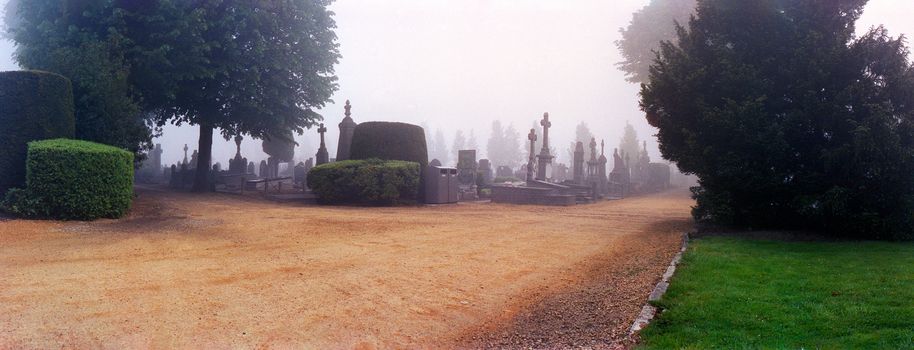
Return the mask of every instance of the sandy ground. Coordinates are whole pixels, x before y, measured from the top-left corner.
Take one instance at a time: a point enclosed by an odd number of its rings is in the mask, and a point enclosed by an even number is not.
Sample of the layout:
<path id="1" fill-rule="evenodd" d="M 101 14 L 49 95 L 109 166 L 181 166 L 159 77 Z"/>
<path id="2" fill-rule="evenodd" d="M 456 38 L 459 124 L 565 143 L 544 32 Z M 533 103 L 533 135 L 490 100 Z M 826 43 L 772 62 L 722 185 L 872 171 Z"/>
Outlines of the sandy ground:
<path id="1" fill-rule="evenodd" d="M 555 347 L 613 344 L 632 320 L 680 244 L 680 234 L 691 227 L 688 197 L 683 193 L 657 195 L 565 208 L 505 205 L 485 203 L 399 208 L 326 207 L 280 204 L 222 194 L 197 195 L 142 190 L 128 219 L 90 222 L 0 221 L 0 348 L 320 348 L 359 349 L 388 348 Z"/>

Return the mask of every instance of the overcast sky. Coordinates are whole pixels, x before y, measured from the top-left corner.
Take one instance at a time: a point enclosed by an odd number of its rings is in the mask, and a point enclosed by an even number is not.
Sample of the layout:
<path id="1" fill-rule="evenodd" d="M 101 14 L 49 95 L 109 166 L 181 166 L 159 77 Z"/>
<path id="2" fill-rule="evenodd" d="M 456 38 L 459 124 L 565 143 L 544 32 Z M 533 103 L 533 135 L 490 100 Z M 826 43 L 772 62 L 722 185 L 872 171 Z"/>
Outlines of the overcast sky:
<path id="1" fill-rule="evenodd" d="M 627 25 L 633 11 L 645 5 L 648 0 L 360 0 L 339 0 L 331 7 L 335 11 L 342 59 L 337 67 L 340 89 L 332 98 L 336 101 L 320 111 L 329 129 L 327 137 L 331 158 L 335 155 L 339 121 L 342 117 L 344 100 L 351 99 L 355 122 L 379 120 L 426 124 L 433 130 L 443 129 L 450 147 L 455 130 L 474 130 L 480 147 L 485 147 L 492 120 L 513 124 L 524 136 L 534 120 L 549 112 L 553 124 L 549 137 L 558 150 L 559 162 L 568 163 L 565 147 L 574 136 L 574 127 L 581 121 L 587 122 L 597 138 L 605 138 L 609 151 L 617 145 L 626 120 L 634 124 L 641 139 L 647 138 L 652 158 L 659 158 L 652 135 L 656 132 L 645 122 L 637 104 L 638 86 L 625 82 L 623 74 L 613 64 L 622 60 L 613 42 L 619 38 L 618 28 Z M 893 35 L 914 35 L 914 0 L 871 0 L 858 26 L 858 32 L 883 23 Z M 192 150 L 196 148 L 196 129 L 192 127 L 169 127 L 157 142 L 163 143 L 165 163 L 174 163 L 183 157 L 181 147 L 187 142 Z M 312 157 L 319 141 L 313 128 L 298 138 L 302 146 L 295 150 L 299 159 Z M 224 164 L 234 153 L 234 144 L 218 140 L 213 159 Z M 0 70 L 17 69 L 10 57 L 13 46 L 0 40 Z M 260 143 L 246 141 L 242 152 L 252 160 L 261 160 Z M 0 0 L 1 9 L 7 0 Z"/>

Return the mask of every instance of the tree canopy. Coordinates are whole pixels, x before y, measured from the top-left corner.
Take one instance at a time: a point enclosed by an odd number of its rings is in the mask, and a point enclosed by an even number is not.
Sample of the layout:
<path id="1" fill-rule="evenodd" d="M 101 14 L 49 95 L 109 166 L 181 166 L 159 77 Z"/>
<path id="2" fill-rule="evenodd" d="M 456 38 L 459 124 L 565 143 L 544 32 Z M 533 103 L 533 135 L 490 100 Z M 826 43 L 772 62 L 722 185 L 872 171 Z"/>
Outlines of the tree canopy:
<path id="1" fill-rule="evenodd" d="M 502 166 L 516 167 L 522 162 L 524 158 L 521 151 L 520 136 L 512 124 L 504 127 L 498 119 L 492 122 L 492 129 L 486 147 L 487 153 L 487 157 L 495 167 Z"/>
<path id="2" fill-rule="evenodd" d="M 676 33 L 676 23 L 685 24 L 694 12 L 697 0 L 651 0 L 649 4 L 633 14 L 632 19 L 627 27 L 618 29 L 623 38 L 615 42 L 624 59 L 622 62 L 617 63 L 618 68 L 626 73 L 626 80 L 633 83 L 646 83 L 649 76 L 649 67 L 653 62 L 662 41 L 673 41 L 677 38 Z"/>
<path id="3" fill-rule="evenodd" d="M 695 18 L 678 31 L 678 44 L 664 42 L 659 61 L 651 67 L 650 80 L 641 90 L 641 105 L 651 125 L 657 127 L 660 149 L 665 158 L 677 163 L 682 171 L 698 175 L 700 186 L 693 190 L 698 203 L 693 212 L 697 219 L 756 227 L 804 228 L 874 238 L 911 238 L 914 231 L 914 114 L 914 74 L 903 38 L 892 38 L 881 26 L 855 38 L 855 22 L 862 13 L 866 0 L 804 1 L 701 0 Z"/>
<path id="4" fill-rule="evenodd" d="M 158 125 L 187 123 L 200 126 L 199 163 L 210 164 L 213 131 L 219 128 L 225 138 L 246 133 L 257 139 L 291 130 L 300 134 L 322 118 L 313 110 L 323 106 L 337 87 L 333 67 L 339 57 L 332 13 L 327 8 L 331 0 L 283 0 L 264 2 L 233 0 L 195 2 L 168 0 L 144 1 L 111 0 L 101 1 L 77 0 L 68 1 L 36 0 L 20 2 L 18 14 L 22 23 L 12 30 L 17 44 L 17 58 L 25 67 L 57 71 L 66 70 L 53 65 L 55 56 L 86 52 L 83 45 L 97 45 L 108 60 L 72 59 L 67 62 L 66 69 L 85 73 L 86 79 L 72 77 L 75 86 L 104 74 L 120 78 L 126 88 L 113 90 L 130 95 L 124 99 Z M 208 166 L 198 167 L 194 189 L 207 190 Z M 129 120 L 126 112 L 113 113 L 109 119 L 120 121 Z"/>

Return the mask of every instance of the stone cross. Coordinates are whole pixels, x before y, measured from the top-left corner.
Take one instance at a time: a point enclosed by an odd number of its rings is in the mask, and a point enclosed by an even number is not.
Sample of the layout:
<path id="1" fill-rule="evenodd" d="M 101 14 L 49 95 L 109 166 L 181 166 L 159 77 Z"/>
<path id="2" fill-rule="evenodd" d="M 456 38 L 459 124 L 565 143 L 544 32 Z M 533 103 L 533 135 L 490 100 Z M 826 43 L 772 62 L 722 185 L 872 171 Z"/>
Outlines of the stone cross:
<path id="1" fill-rule="evenodd" d="M 543 118 L 540 123 L 543 127 L 543 137 L 542 150 L 544 154 L 548 153 L 549 148 L 548 137 L 549 134 L 548 131 L 551 126 L 551 122 L 549 121 L 549 117 L 548 113 L 544 113 Z"/>
<path id="2" fill-rule="evenodd" d="M 535 130 L 536 129 L 531 128 L 530 132 L 528 135 L 528 139 L 530 142 L 530 155 L 529 157 L 531 160 L 534 159 L 535 149 L 535 141 L 537 140 L 537 136 Z"/>
<path id="3" fill-rule="evenodd" d="M 529 159 L 527 167 L 527 176 L 526 180 L 531 182 L 534 178 L 535 166 L 534 168 L 535 156 L 535 144 L 537 137 L 535 129 L 531 128 L 527 138 L 530 142 L 530 152 Z"/>
<path id="4" fill-rule="evenodd" d="M 317 131 L 319 132 L 321 140 L 320 143 L 322 148 L 325 147 L 324 134 L 327 130 L 323 123 L 320 123 Z"/>
<path id="5" fill-rule="evenodd" d="M 243 139 L 243 136 L 239 135 L 236 135 L 234 139 L 237 148 L 236 153 L 236 157 L 240 157 L 240 146 Z"/>
<path id="6" fill-rule="evenodd" d="M 350 101 L 347 99 L 345 103 L 344 110 L 345 108 L 345 113 L 344 113 L 346 117 L 350 117 L 351 115 L 351 108 Z"/>
<path id="7" fill-rule="evenodd" d="M 184 153 L 184 157 L 183 164 L 187 164 L 188 162 L 187 154 L 188 148 L 187 144 L 185 144 L 183 149 Z"/>
<path id="8" fill-rule="evenodd" d="M 590 141 L 591 155 L 591 160 L 594 161 L 596 160 L 596 155 L 595 157 L 596 151 L 596 145 L 595 138 L 592 138 L 591 143 Z"/>

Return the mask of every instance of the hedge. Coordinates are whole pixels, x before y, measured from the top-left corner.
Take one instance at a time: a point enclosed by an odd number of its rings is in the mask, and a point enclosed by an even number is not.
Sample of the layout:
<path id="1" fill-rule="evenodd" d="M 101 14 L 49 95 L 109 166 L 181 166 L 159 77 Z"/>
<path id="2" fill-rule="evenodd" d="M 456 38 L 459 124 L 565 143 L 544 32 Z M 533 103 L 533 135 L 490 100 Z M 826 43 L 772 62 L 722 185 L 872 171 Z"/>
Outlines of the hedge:
<path id="1" fill-rule="evenodd" d="M 133 197 L 133 153 L 110 146 L 84 141 L 64 139 L 49 140 L 30 142 L 28 146 L 27 171 L 27 187 L 23 190 L 10 190 L 3 205 L 4 209 L 18 215 L 29 217 L 45 217 L 70 220 L 88 220 L 100 218 L 117 218 L 127 214 Z"/>
<path id="2" fill-rule="evenodd" d="M 422 168 L 428 166 L 428 154 L 424 131 L 422 127 L 410 124 L 394 122 L 365 122 L 358 125 L 354 131 L 351 146 L 351 159 L 357 160 L 375 158 L 385 160 L 399 160 L 419 163 Z"/>
<path id="3" fill-rule="evenodd" d="M 376 159 L 367 160 L 348 160 L 323 164 L 312 168 L 307 177 L 308 186 L 316 193 L 321 201 L 327 203 L 357 203 L 364 204 L 385 205 L 417 201 L 420 181 L 420 167 L 417 162 L 397 161 L 387 161 Z"/>
<path id="4" fill-rule="evenodd" d="M 75 134 L 74 104 L 71 82 L 66 78 L 57 74 L 39 71 L 11 71 L 9 72 L 0 72 L 0 140 L 4 140 L 0 149 L 0 196 L 12 187 L 22 187 L 25 183 L 27 143 L 31 141 L 54 138 L 72 138 Z"/>

